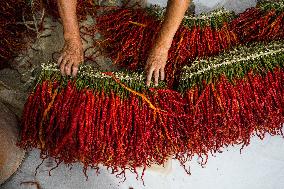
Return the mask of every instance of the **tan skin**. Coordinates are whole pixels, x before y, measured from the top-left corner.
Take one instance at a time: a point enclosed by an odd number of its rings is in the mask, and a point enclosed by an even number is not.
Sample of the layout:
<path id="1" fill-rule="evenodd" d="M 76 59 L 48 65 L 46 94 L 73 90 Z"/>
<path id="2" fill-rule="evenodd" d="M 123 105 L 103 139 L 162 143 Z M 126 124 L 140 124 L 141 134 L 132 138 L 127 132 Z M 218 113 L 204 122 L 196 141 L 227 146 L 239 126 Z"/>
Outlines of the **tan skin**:
<path id="1" fill-rule="evenodd" d="M 168 52 L 175 34 L 178 28 L 189 5 L 191 0 L 169 0 L 167 6 L 165 18 L 162 24 L 162 26 L 155 43 L 150 52 L 145 68 L 147 74 L 146 85 L 149 86 L 151 82 L 152 78 L 154 78 L 154 84 L 157 86 L 159 79 L 164 80 L 165 76 L 165 66 L 167 62 L 168 56 Z M 65 43 L 60 57 L 58 61 L 62 75 L 71 75 L 75 77 L 77 73 L 79 64 L 83 62 L 84 59 L 83 54 L 83 49 L 81 40 L 79 32 L 79 28 L 76 14 L 76 10 L 77 0 L 57 0 L 59 11 L 63 23 Z"/>

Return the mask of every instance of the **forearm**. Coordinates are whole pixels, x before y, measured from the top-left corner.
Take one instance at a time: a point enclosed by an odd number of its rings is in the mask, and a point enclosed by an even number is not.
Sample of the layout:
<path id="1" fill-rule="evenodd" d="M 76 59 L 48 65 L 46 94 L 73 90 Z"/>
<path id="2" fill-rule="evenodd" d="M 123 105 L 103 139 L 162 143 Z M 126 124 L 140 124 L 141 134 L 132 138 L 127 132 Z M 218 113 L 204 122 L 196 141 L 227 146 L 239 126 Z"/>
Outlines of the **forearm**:
<path id="1" fill-rule="evenodd" d="M 58 0 L 57 2 L 60 16 L 62 20 L 64 31 L 64 40 L 75 39 L 73 38 L 78 39 L 80 38 L 79 29 L 76 12 L 77 0 Z"/>
<path id="2" fill-rule="evenodd" d="M 163 22 L 157 39 L 156 40 L 156 45 L 159 46 L 163 46 L 168 49 L 170 48 L 173 38 L 181 23 L 185 13 L 190 4 L 191 0 L 169 0 L 167 5 L 167 9 L 165 14 L 165 18 Z"/>

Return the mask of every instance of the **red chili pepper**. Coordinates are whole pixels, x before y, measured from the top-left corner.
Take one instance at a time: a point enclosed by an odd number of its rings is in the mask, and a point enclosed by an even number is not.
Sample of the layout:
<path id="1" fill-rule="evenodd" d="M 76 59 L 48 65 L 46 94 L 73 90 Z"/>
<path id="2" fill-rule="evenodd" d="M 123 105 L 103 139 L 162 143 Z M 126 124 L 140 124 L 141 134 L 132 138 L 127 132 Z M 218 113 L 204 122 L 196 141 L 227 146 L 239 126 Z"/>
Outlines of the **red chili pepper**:
<path id="1" fill-rule="evenodd" d="M 77 104 L 76 108 L 74 109 L 74 113 L 71 119 L 71 125 L 68 131 L 69 132 L 66 132 L 64 136 L 58 144 L 55 150 L 55 153 L 61 152 L 59 151 L 65 146 L 67 142 L 72 142 L 72 138 L 73 136 L 76 132 L 76 130 L 79 126 L 82 114 L 85 115 L 83 114 L 84 108 L 84 107 L 86 99 L 86 95 L 81 91 L 76 104 Z"/>
<path id="2" fill-rule="evenodd" d="M 94 130 L 94 125 L 95 123 L 93 118 L 95 117 L 95 108 L 96 104 L 95 106 L 96 100 L 93 91 L 90 91 L 89 96 L 91 99 L 90 111 L 88 119 L 89 121 L 89 129 L 85 132 L 87 132 L 87 137 L 85 151 L 88 151 L 90 153 L 92 149 L 93 140 Z"/>
<path id="3" fill-rule="evenodd" d="M 79 148 L 83 151 L 81 153 L 85 155 L 88 149 L 87 150 L 89 143 L 91 131 L 91 121 L 90 117 L 92 112 L 93 107 L 92 106 L 92 91 L 89 89 L 86 90 L 87 100 L 85 108 L 85 116 L 83 121 L 84 123 L 82 130 L 82 138 L 80 138 L 84 141 L 81 141 L 81 145 L 83 145 Z"/>
<path id="4" fill-rule="evenodd" d="M 219 53 L 221 48 L 221 44 L 219 38 L 219 29 L 214 29 L 213 32 L 213 36 L 214 46 L 214 50 L 215 54 Z"/>
<path id="5" fill-rule="evenodd" d="M 21 130 L 22 128 L 21 135 L 21 139 L 22 141 L 26 141 L 27 133 L 28 128 L 29 130 L 30 125 L 30 121 L 29 117 L 31 114 L 32 110 L 34 110 L 33 108 L 36 101 L 35 100 L 37 91 L 39 90 L 39 85 L 38 85 L 35 92 L 32 92 L 29 96 L 25 104 L 22 117 L 21 124 Z"/>
<path id="6" fill-rule="evenodd" d="M 41 114 L 42 116 L 43 109 L 41 103 L 41 96 L 40 98 L 42 88 L 41 87 L 43 86 L 39 85 L 38 85 L 36 89 L 34 101 L 35 101 L 34 106 L 30 107 L 32 108 L 32 111 L 30 115 L 29 114 L 30 118 L 29 127 L 29 132 L 30 140 L 32 140 L 31 143 L 36 143 L 37 140 L 38 142 L 37 124 L 40 120 Z"/>
<path id="7" fill-rule="evenodd" d="M 64 97 L 62 92 L 63 91 L 59 92 L 55 100 L 54 105 L 54 106 L 50 112 L 51 112 L 48 125 L 45 133 L 47 134 L 46 138 L 46 142 L 47 146 L 49 144 L 56 143 L 56 140 L 54 140 L 54 136 L 53 135 L 57 127 L 56 126 L 57 122 L 58 124 L 58 117 L 57 117 L 59 113 L 58 109 L 59 109 L 60 104 L 62 104 Z M 56 119 L 56 123 L 55 121 Z"/>
<path id="8" fill-rule="evenodd" d="M 43 105 L 44 110 L 47 106 L 48 102 L 46 101 L 48 101 L 46 97 L 47 97 L 47 93 L 48 83 L 46 80 L 42 82 L 41 87 L 41 101 Z"/>

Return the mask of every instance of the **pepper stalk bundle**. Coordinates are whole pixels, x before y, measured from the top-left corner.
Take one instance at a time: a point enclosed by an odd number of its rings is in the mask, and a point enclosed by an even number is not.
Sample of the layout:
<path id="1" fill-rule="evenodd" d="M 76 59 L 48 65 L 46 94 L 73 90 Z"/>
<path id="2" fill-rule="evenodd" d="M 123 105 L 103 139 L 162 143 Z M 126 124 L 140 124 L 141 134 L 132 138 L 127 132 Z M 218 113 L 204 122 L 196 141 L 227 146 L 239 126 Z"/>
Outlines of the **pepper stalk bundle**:
<path id="1" fill-rule="evenodd" d="M 119 167 L 124 171 L 131 168 L 136 172 L 137 167 L 146 167 L 153 163 L 162 164 L 166 161 L 169 156 L 178 153 L 183 144 L 180 134 L 183 128 L 176 127 L 179 117 L 184 114 L 183 99 L 179 93 L 166 89 L 162 86 L 155 89 L 149 89 L 144 87 L 144 76 L 134 73 L 130 74 L 122 73 L 104 73 L 97 71 L 89 66 L 81 66 L 78 77 L 75 79 L 62 77 L 56 65 L 43 65 L 43 69 L 34 91 L 29 97 L 23 113 L 21 139 L 20 146 L 25 148 L 34 147 L 40 148 L 42 154 L 51 156 L 57 159 L 61 162 L 70 163 L 80 161 L 85 165 L 85 169 L 89 166 L 96 168 L 100 163 L 113 169 L 113 172 L 117 172 Z"/>
<path id="2" fill-rule="evenodd" d="M 205 60 L 195 61 L 193 65 L 184 67 L 181 79 L 179 89 L 187 100 L 188 108 L 187 113 L 193 115 L 192 123 L 188 129 L 191 130 L 185 134 L 188 136 L 192 136 L 203 139 L 199 141 L 190 139 L 188 142 L 193 149 L 201 148 L 203 153 L 212 150 L 216 151 L 221 147 L 240 143 L 244 146 L 249 145 L 251 135 L 257 134 L 262 140 L 266 134 L 283 136 L 282 129 L 284 122 L 284 43 L 282 41 L 271 43 L 267 45 L 260 44 L 250 47 L 240 47 L 226 54 Z"/>
<path id="3" fill-rule="evenodd" d="M 268 41 L 280 39 L 284 38 L 284 0 L 279 0 L 277 1 L 263 1 L 256 6 L 258 7 L 248 9 L 244 12 L 239 15 L 239 17 L 232 21 L 231 26 L 238 35 L 240 40 L 244 43 L 255 41 Z"/>
<path id="4" fill-rule="evenodd" d="M 57 158 L 59 162 L 72 163 L 78 161 L 84 163 L 85 169 L 89 166 L 97 169 L 99 162 L 117 172 L 121 167 L 123 175 L 126 169 L 130 169 L 137 173 L 136 168 L 141 166 L 145 168 L 153 163 L 162 164 L 172 155 L 183 165 L 196 154 L 202 158 L 210 153 L 215 153 L 225 146 L 237 144 L 249 145 L 251 135 L 256 134 L 262 139 L 266 133 L 273 135 L 282 134 L 281 128 L 284 121 L 284 72 L 283 68 L 284 52 L 284 42 L 280 41 L 271 43 L 267 45 L 260 44 L 252 47 L 239 47 L 230 52 L 208 60 L 197 61 L 190 67 L 185 67 L 180 82 L 180 92 L 173 91 L 162 85 L 157 88 L 145 88 L 144 83 L 144 76 L 136 73 L 118 72 L 100 72 L 87 65 L 81 66 L 77 79 L 62 77 L 55 65 L 51 64 L 43 65 L 43 69 L 34 90 L 29 97 L 23 113 L 21 139 L 20 146 L 25 148 L 36 147 L 41 149 L 42 154 Z M 201 163 L 206 163 L 207 157 Z"/>
<path id="5" fill-rule="evenodd" d="M 97 18 L 97 28 L 102 33 L 105 38 L 103 42 L 104 47 L 116 64 L 131 70 L 143 69 L 145 66 L 149 51 L 151 48 L 160 29 L 164 11 L 160 9 L 156 6 L 152 6 L 146 10 L 142 9 L 137 9 L 121 8 L 102 15 Z M 197 57 L 202 57 L 215 55 L 224 50 L 236 45 L 238 41 L 237 37 L 233 31 L 232 32 L 228 26 L 228 22 L 234 17 L 234 14 L 223 9 L 219 9 L 207 14 L 203 14 L 197 17 L 189 16 L 184 17 L 183 23 L 176 33 L 169 51 L 168 58 L 168 62 L 166 66 L 166 73 L 168 85 L 171 86 L 173 82 L 174 75 L 186 64 Z"/>

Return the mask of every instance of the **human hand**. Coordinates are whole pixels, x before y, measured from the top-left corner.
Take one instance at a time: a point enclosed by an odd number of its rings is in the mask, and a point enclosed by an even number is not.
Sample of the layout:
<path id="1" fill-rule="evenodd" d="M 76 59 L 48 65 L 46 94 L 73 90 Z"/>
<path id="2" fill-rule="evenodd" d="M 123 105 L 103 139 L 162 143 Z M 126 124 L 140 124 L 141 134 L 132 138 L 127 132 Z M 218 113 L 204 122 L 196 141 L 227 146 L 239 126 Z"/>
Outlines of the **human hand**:
<path id="1" fill-rule="evenodd" d="M 156 46 L 152 49 L 151 50 L 149 56 L 147 60 L 145 69 L 147 74 L 146 83 L 147 86 L 150 86 L 151 80 L 154 73 L 154 83 L 156 87 L 158 84 L 159 78 L 160 76 L 161 80 L 164 80 L 165 76 L 165 66 L 167 62 L 168 56 L 168 48 L 161 46 Z"/>
<path id="2" fill-rule="evenodd" d="M 58 60 L 58 65 L 60 66 L 60 70 L 63 76 L 64 75 L 71 75 L 71 73 L 74 78 L 77 75 L 78 69 L 79 64 L 83 62 L 84 58 L 82 43 L 80 38 L 73 38 L 75 39 L 71 39 L 65 40 L 65 43 L 61 53 L 61 55 Z"/>

